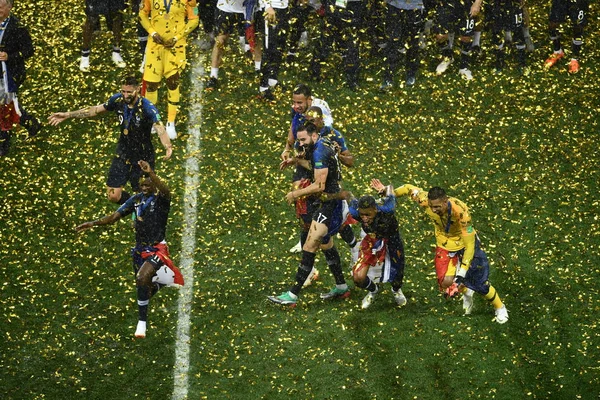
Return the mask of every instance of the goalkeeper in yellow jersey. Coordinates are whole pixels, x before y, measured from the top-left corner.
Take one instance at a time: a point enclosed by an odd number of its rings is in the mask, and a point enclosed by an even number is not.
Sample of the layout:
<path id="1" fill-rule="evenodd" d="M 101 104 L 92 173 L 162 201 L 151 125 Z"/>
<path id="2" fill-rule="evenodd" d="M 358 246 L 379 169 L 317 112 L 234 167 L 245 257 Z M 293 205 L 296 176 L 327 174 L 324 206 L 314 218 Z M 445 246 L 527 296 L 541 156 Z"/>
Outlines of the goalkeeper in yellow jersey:
<path id="1" fill-rule="evenodd" d="M 412 185 L 406 184 L 393 191 L 396 197 L 407 195 L 420 205 L 434 223 L 436 240 L 435 261 L 436 272 L 439 286 L 445 295 L 452 296 L 459 292 L 463 293 L 463 308 L 466 316 L 471 313 L 473 305 L 473 293 L 476 292 L 484 296 L 495 308 L 496 322 L 502 324 L 508 321 L 508 312 L 495 289 L 488 281 L 489 267 L 487 256 L 480 246 L 480 242 L 475 230 L 472 225 L 470 216 L 467 206 L 461 201 L 452 197 L 448 197 L 443 188 L 433 187 L 427 192 Z M 386 188 L 379 180 L 373 179 L 372 187 L 381 193 L 385 192 Z"/>
<path id="2" fill-rule="evenodd" d="M 146 83 L 146 91 L 144 96 L 154 104 L 157 104 L 158 96 L 158 87 L 164 76 L 168 92 L 167 120 L 166 130 L 171 139 L 175 139 L 177 135 L 175 127 L 175 121 L 180 97 L 179 82 L 180 75 L 186 64 L 186 38 L 199 24 L 196 0 L 142 0 L 139 15 L 141 24 L 148 33 L 150 39 L 146 48 L 144 74 L 143 78 Z"/>

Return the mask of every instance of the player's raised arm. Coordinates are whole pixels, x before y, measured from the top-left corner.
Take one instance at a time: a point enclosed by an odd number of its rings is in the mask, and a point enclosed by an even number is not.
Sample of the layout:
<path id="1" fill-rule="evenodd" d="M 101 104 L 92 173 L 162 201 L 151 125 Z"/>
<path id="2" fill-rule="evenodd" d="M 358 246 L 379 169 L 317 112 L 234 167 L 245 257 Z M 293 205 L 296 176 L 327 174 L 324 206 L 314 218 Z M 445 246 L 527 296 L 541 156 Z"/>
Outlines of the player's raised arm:
<path id="1" fill-rule="evenodd" d="M 50 126 L 56 126 L 67 119 L 72 118 L 86 118 L 93 117 L 106 111 L 106 109 L 103 104 L 94 106 L 88 107 L 75 111 L 61 112 L 53 113 L 48 119 Z"/>

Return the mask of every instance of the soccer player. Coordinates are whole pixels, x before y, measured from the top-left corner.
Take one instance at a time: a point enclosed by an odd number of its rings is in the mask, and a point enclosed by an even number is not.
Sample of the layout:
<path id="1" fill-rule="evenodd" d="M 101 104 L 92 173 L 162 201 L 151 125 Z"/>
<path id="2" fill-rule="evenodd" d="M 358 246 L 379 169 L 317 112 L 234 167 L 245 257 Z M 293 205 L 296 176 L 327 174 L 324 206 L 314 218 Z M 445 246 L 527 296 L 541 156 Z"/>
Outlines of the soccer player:
<path id="1" fill-rule="evenodd" d="M 113 224 L 120 219 L 129 215 L 134 214 L 134 221 L 136 244 L 132 251 L 133 263 L 136 279 L 138 311 L 139 319 L 134 336 L 141 339 L 146 337 L 148 306 L 150 298 L 165 286 L 182 286 L 184 282 L 182 274 L 170 258 L 166 238 L 166 231 L 171 199 L 169 189 L 154 172 L 147 161 L 138 161 L 139 168 L 147 175 L 140 185 L 141 192 L 131 197 L 116 211 L 97 220 L 83 223 L 74 228 L 78 232 L 94 227 Z"/>
<path id="2" fill-rule="evenodd" d="M 563 58 L 565 54 L 560 39 L 560 35 L 558 29 L 561 23 L 565 22 L 567 17 L 569 17 L 573 26 L 572 56 L 568 66 L 569 73 L 577 73 L 580 68 L 579 60 L 583 39 L 584 28 L 587 24 L 587 15 L 589 7 L 589 0 L 552 0 L 552 3 L 549 16 L 549 27 L 550 39 L 553 45 L 553 54 L 545 61 L 545 68 L 550 68 Z"/>
<path id="3" fill-rule="evenodd" d="M 341 134 L 332 128 L 333 120 L 328 104 L 323 100 L 312 97 L 311 89 L 306 84 L 299 84 L 293 91 L 292 119 L 285 150 L 281 153 L 282 163 L 282 169 L 290 165 L 292 148 L 297 148 L 299 144 L 296 137 L 298 128 L 308 121 L 312 121 L 318 128 L 320 137 L 326 137 L 333 142 L 338 153 L 338 159 L 346 166 L 351 167 L 354 162 L 353 156 L 347 148 L 345 140 Z M 311 215 L 307 213 L 305 200 L 299 199 L 296 203 L 296 213 L 302 227 L 299 243 L 290 250 L 290 252 L 300 252 L 306 239 L 311 222 Z M 343 240 L 347 243 L 351 250 L 352 264 L 356 261 L 358 254 L 358 243 L 350 226 L 346 222 L 339 232 Z M 296 189 L 312 181 L 313 177 L 312 171 L 305 168 L 301 165 L 296 164 L 292 187 Z M 318 271 L 315 270 L 317 275 L 314 279 L 318 278 Z M 311 114 L 307 110 L 312 110 Z"/>
<path id="4" fill-rule="evenodd" d="M 442 56 L 442 60 L 436 68 L 436 74 L 439 75 L 443 74 L 453 62 L 453 42 L 454 35 L 458 33 L 459 37 L 461 57 L 460 60 L 459 73 L 464 79 L 469 80 L 473 79 L 472 73 L 470 69 L 472 41 L 477 22 L 476 17 L 478 16 L 481 9 L 482 0 L 441 0 L 436 9 L 436 23 L 434 27 L 436 31 L 436 40 Z"/>
<path id="5" fill-rule="evenodd" d="M 494 0 L 491 5 L 491 11 L 485 13 L 489 18 L 491 23 L 492 43 L 495 47 L 496 57 L 496 72 L 501 72 L 504 67 L 505 61 L 505 42 L 503 38 L 507 32 L 512 32 L 512 40 L 517 51 L 517 55 L 518 65 L 521 71 L 525 73 L 526 63 L 526 43 L 524 33 L 524 26 L 526 15 L 522 4 L 522 0 Z"/>
<path id="6" fill-rule="evenodd" d="M 84 72 L 88 72 L 90 67 L 90 61 L 91 45 L 93 34 L 95 27 L 99 25 L 99 17 L 104 14 L 108 24 L 110 20 L 113 36 L 112 62 L 119 68 L 125 68 L 126 64 L 121 57 L 120 50 L 121 35 L 123 27 L 122 16 L 122 12 L 126 7 L 124 0 L 85 0 L 85 7 L 86 19 L 83 28 L 83 39 L 80 63 L 80 70 Z"/>
<path id="7" fill-rule="evenodd" d="M 18 18 L 11 13 L 13 4 L 13 0 L 0 0 L 0 68 L 2 72 L 0 83 L 0 156 L 4 156 L 8 154 L 10 146 L 10 131 L 17 122 L 27 130 L 30 137 L 35 136 L 41 128 L 39 121 L 31 115 L 18 103 L 18 89 L 25 79 L 26 73 L 25 60 L 33 56 L 34 49 L 28 29 L 22 24 Z"/>
<path id="8" fill-rule="evenodd" d="M 109 170 L 107 182 L 107 194 L 109 201 L 120 204 L 125 203 L 131 195 L 123 190 L 123 186 L 129 181 L 134 192 L 139 192 L 139 179 L 142 173 L 137 161 L 143 160 L 148 162 L 154 168 L 155 152 L 152 142 L 151 130 L 154 127 L 166 151 L 165 160 L 169 159 L 172 154 L 172 146 L 157 109 L 151 102 L 139 95 L 139 84 L 135 77 L 126 77 L 122 84 L 120 92 L 113 95 L 104 104 L 88 107 L 77 111 L 53 113 L 48 119 L 51 126 L 55 126 L 69 118 L 88 118 L 109 111 L 115 112 L 119 118 L 121 133 L 117 144 L 116 153 Z"/>
<path id="9" fill-rule="evenodd" d="M 508 312 L 496 290 L 488 281 L 489 269 L 489 264 L 486 253 L 482 250 L 480 241 L 473 226 L 467 206 L 461 201 L 455 198 L 447 196 L 445 190 L 439 187 L 433 187 L 427 192 L 410 184 L 406 184 L 393 191 L 397 197 L 407 195 L 421 207 L 434 224 L 436 241 L 435 260 L 436 273 L 440 290 L 444 292 L 446 296 L 452 297 L 459 292 L 463 293 L 463 309 L 466 316 L 472 312 L 473 304 L 473 293 L 477 292 L 492 304 L 495 310 L 495 318 L 497 323 L 502 324 L 508 321 Z M 374 179 L 371 184 L 373 188 L 383 194 L 387 189 L 379 180 Z"/>
<path id="10" fill-rule="evenodd" d="M 180 97 L 179 81 L 180 75 L 186 64 L 186 37 L 199 25 L 199 19 L 197 13 L 196 0 L 159 1 L 144 0 L 143 5 L 139 13 L 141 23 L 148 33 L 151 39 L 147 42 L 144 74 L 143 78 L 146 83 L 146 91 L 144 96 L 154 104 L 158 102 L 158 87 L 163 77 L 165 78 L 168 91 L 167 118 L 166 131 L 171 139 L 175 139 L 177 135 L 175 123 Z"/>
<path id="11" fill-rule="evenodd" d="M 268 101 L 274 101 L 275 97 L 272 91 L 278 83 L 278 74 L 283 61 L 283 53 L 286 43 L 286 39 L 290 29 L 288 4 L 288 0 L 263 0 L 259 2 L 259 9 L 256 19 L 257 30 L 262 33 L 263 40 L 262 51 L 262 62 L 260 70 L 260 74 L 259 95 L 261 99 Z"/>
<path id="12" fill-rule="evenodd" d="M 314 51 L 310 67 L 311 76 L 317 81 L 321 80 L 321 75 L 322 65 L 326 63 L 330 56 L 334 41 L 336 42 L 342 54 L 346 83 L 349 89 L 354 90 L 358 89 L 359 69 L 360 65 L 359 48 L 360 41 L 358 35 L 363 24 L 363 20 L 366 12 L 364 0 L 338 0 L 333 2 L 323 2 L 325 12 L 320 40 Z"/>
<path id="13" fill-rule="evenodd" d="M 245 13 L 244 0 L 234 0 L 230 1 L 222 0 L 218 0 L 215 12 L 215 28 L 216 36 L 211 55 L 211 68 L 209 78 L 204 87 L 208 90 L 214 90 L 218 88 L 219 69 L 221 64 L 225 47 L 231 34 L 237 32 L 239 25 L 241 19 Z"/>
<path id="14" fill-rule="evenodd" d="M 407 43 L 406 54 L 406 86 L 412 86 L 415 84 L 419 61 L 419 40 L 425 24 L 424 15 L 424 6 L 422 0 L 386 0 L 386 19 L 385 28 L 387 43 L 386 50 L 387 67 L 384 74 L 384 81 L 380 88 L 385 91 L 393 85 L 393 76 L 398 66 L 400 55 L 400 51 Z"/>
<path id="15" fill-rule="evenodd" d="M 403 282 L 405 262 L 404 247 L 399 231 L 398 222 L 394 214 L 396 200 L 392 186 L 387 186 L 386 191 L 386 197 L 383 204 L 377 204 L 375 198 L 367 195 L 357 199 L 350 200 L 349 210 L 352 216 L 361 222 L 362 229 L 367 235 L 361 240 L 360 253 L 357 263 L 353 266 L 353 278 L 356 286 L 367 290 L 368 294 L 362 299 L 362 308 L 366 309 L 371 305 L 379 289 L 377 282 L 391 282 L 394 300 L 398 306 L 404 306 L 407 301 L 401 289 Z"/>
<path id="16" fill-rule="evenodd" d="M 280 156 L 283 162 L 291 158 L 294 148 L 298 145 L 296 137 L 298 128 L 306 122 L 305 113 L 312 105 L 319 106 L 322 112 L 324 125 L 331 127 L 333 122 L 331 111 L 326 101 L 312 97 L 312 91 L 310 87 L 305 84 L 298 84 L 293 91 L 292 99 L 291 122 L 287 138 L 284 149 Z M 311 173 L 300 165 L 297 165 L 293 177 L 293 181 L 292 188 L 298 188 L 303 179 L 310 180 L 312 176 Z M 303 244 L 302 236 L 300 242 L 292 248 L 289 252 L 301 252 Z"/>
<path id="17" fill-rule="evenodd" d="M 314 171 L 314 179 L 311 184 L 303 188 L 290 191 L 285 197 L 288 204 L 293 204 L 297 198 L 306 197 L 310 200 L 308 206 L 312 220 L 307 238 L 302 250 L 302 259 L 296 274 L 296 283 L 291 289 L 278 296 L 268 296 L 269 301 L 280 304 L 295 306 L 300 292 L 314 266 L 315 257 L 319 247 L 323 252 L 328 265 L 335 279 L 336 285 L 330 292 L 321 294 L 321 299 L 346 298 L 351 294 L 344 278 L 339 255 L 332 238 L 342 225 L 343 221 L 343 203 L 339 197 L 341 173 L 336 151 L 328 140 L 320 137 L 317 128 L 310 122 L 298 130 L 298 141 L 306 154 L 306 158 L 295 157 L 295 162 L 303 164 L 308 169 L 312 167 Z"/>

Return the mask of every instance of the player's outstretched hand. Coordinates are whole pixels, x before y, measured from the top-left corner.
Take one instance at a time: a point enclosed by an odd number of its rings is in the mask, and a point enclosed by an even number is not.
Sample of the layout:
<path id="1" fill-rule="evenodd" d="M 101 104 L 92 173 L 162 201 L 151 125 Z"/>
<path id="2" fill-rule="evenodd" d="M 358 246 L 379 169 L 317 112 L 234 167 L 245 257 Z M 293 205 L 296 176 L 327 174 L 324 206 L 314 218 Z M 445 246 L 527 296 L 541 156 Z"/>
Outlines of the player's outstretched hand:
<path id="1" fill-rule="evenodd" d="M 85 222 L 85 223 L 78 225 L 75 229 L 76 232 L 80 232 L 80 231 L 88 229 L 94 226 L 93 223 L 94 222 Z"/>
<path id="2" fill-rule="evenodd" d="M 379 193 L 383 192 L 385 189 L 385 187 L 379 179 L 374 178 L 374 179 L 371 180 L 371 187 L 377 191 Z"/>
<path id="3" fill-rule="evenodd" d="M 48 121 L 51 126 L 56 126 L 65 120 L 69 118 L 69 113 L 67 112 L 57 112 L 48 117 Z"/>

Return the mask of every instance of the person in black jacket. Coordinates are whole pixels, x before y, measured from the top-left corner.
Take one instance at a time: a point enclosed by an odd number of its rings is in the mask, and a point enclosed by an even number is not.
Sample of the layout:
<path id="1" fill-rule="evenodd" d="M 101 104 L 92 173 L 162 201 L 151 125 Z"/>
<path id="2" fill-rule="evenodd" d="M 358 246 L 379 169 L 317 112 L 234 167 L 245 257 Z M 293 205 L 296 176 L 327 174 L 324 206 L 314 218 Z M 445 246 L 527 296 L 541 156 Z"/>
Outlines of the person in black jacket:
<path id="1" fill-rule="evenodd" d="M 0 157 L 8 153 L 10 142 L 9 132 L 14 122 L 19 122 L 28 132 L 29 136 L 35 136 L 39 131 L 41 126 L 38 120 L 26 112 L 19 104 L 17 96 L 18 90 L 26 76 L 25 61 L 34 54 L 34 50 L 29 32 L 11 12 L 14 0 L 0 0 L 0 64 L 2 72 L 2 79 L 0 79 L 0 101 L 2 122 L 0 126 Z M 19 116 L 18 120 L 12 117 Z"/>

